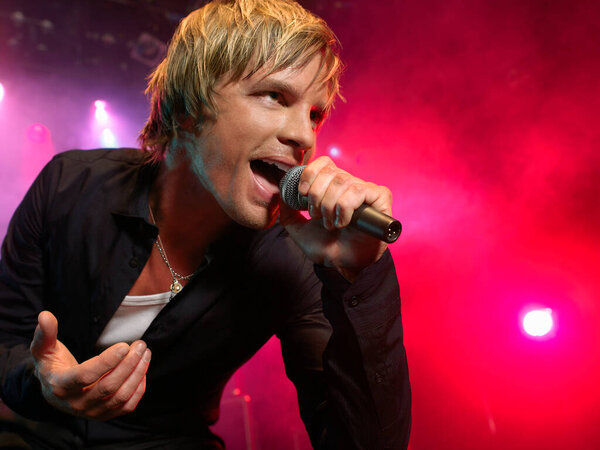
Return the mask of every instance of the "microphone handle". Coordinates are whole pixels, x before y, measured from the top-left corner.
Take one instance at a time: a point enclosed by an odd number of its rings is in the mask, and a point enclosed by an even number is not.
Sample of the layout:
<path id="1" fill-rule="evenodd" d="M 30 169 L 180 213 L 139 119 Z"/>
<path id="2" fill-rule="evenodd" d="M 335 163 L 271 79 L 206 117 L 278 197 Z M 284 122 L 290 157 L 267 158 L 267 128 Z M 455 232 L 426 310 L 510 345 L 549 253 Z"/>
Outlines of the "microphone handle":
<path id="1" fill-rule="evenodd" d="M 350 226 L 369 235 L 387 243 L 392 243 L 396 241 L 401 234 L 402 228 L 400 221 L 377 210 L 366 204 L 364 204 L 354 211 L 351 219 Z M 308 205 L 308 197 L 299 195 L 300 204 L 304 205 Z"/>

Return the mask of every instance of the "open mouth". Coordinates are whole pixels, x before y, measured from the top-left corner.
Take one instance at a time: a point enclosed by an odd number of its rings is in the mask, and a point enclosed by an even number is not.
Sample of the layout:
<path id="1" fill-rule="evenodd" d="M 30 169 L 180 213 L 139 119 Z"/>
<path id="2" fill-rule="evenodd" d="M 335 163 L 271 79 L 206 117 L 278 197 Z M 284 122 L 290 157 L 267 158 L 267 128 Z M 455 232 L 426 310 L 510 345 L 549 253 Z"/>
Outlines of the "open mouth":
<path id="1" fill-rule="evenodd" d="M 285 175 L 286 171 L 274 163 L 258 159 L 250 161 L 251 170 L 262 178 L 267 180 L 271 184 L 278 187 L 281 179 Z"/>

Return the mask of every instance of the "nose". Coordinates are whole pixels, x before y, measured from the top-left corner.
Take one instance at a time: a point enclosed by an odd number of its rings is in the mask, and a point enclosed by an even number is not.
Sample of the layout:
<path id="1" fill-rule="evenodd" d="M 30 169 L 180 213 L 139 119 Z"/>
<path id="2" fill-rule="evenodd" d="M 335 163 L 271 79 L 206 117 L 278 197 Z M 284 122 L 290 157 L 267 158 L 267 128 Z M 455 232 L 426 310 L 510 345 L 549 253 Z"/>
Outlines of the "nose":
<path id="1" fill-rule="evenodd" d="M 283 124 L 280 134 L 279 140 L 283 143 L 293 148 L 294 152 L 294 157 L 299 161 L 304 161 L 304 157 L 307 153 L 311 155 L 316 143 L 316 128 L 311 118 L 311 113 L 309 108 L 299 108 L 289 108 L 286 115 L 286 119 Z"/>

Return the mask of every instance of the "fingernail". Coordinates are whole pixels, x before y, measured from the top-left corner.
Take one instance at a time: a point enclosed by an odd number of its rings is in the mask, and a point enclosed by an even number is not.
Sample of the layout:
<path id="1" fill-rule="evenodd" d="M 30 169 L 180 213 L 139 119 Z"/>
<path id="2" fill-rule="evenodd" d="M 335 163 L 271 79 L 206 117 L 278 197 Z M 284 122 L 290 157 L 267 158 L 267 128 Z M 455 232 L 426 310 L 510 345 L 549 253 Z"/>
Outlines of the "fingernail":
<path id="1" fill-rule="evenodd" d="M 310 203 L 309 206 L 309 215 L 312 216 L 313 216 L 314 211 L 314 207 L 312 203 Z"/>
<path id="2" fill-rule="evenodd" d="M 331 222 L 328 218 L 324 218 L 324 227 L 329 230 L 331 227 Z"/>
<path id="3" fill-rule="evenodd" d="M 141 356 L 143 355 L 146 348 L 146 346 L 144 342 L 138 342 L 135 346 L 135 351 Z"/>
<path id="4" fill-rule="evenodd" d="M 122 359 L 128 354 L 129 350 L 129 346 L 121 346 L 117 349 L 116 353 L 119 358 Z"/>
<path id="5" fill-rule="evenodd" d="M 151 351 L 148 349 L 146 349 L 142 357 L 142 360 L 145 362 L 149 362 L 151 358 Z"/>

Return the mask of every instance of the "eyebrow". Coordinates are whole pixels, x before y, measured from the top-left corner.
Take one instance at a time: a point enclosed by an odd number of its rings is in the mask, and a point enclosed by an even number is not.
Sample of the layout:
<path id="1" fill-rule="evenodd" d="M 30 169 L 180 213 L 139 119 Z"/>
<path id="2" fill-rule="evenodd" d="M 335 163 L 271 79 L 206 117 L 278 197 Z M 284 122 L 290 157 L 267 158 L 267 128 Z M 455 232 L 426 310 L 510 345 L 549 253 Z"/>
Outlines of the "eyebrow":
<path id="1" fill-rule="evenodd" d="M 261 88 L 269 88 L 274 90 L 283 91 L 287 92 L 295 97 L 300 97 L 301 95 L 300 91 L 293 86 L 289 83 L 284 81 L 265 78 L 257 82 L 257 86 Z"/>

